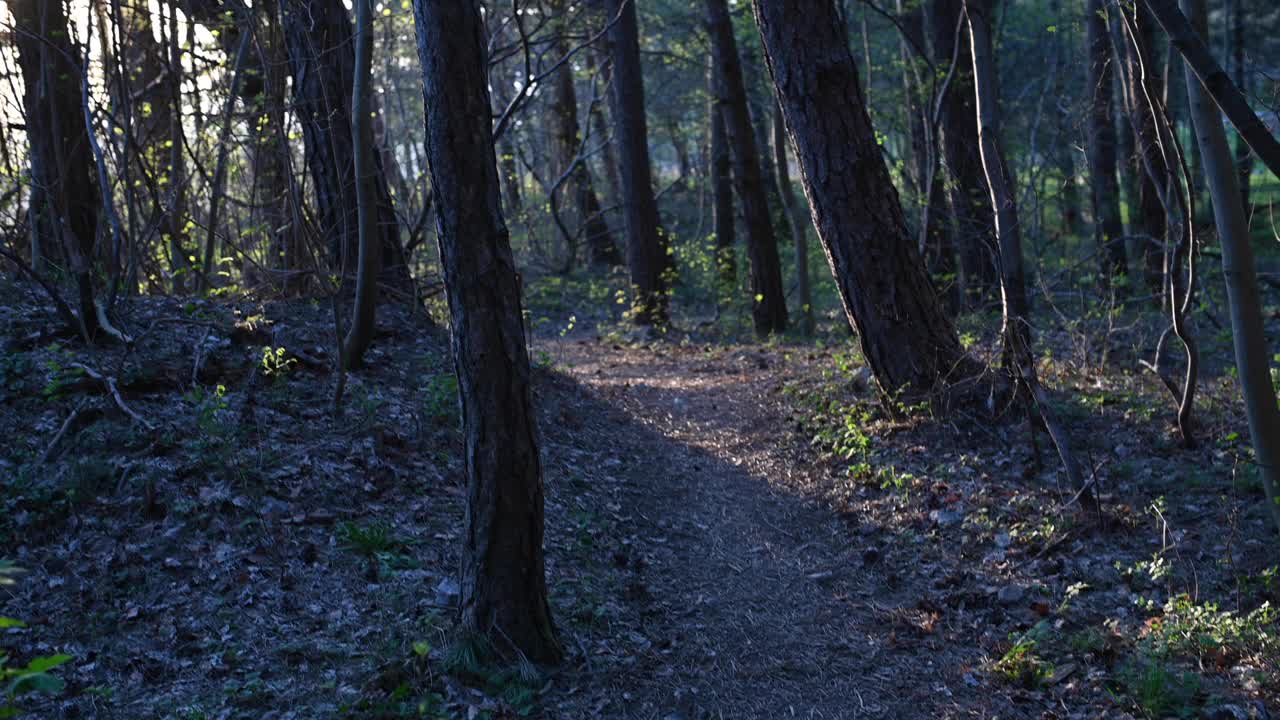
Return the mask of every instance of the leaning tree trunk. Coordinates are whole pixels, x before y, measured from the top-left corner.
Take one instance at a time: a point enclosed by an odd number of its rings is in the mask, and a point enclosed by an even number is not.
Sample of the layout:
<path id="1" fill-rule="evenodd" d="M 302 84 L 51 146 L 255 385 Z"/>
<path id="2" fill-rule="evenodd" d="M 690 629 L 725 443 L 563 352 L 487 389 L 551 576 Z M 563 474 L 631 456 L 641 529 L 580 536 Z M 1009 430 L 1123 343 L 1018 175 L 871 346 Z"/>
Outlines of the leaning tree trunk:
<path id="1" fill-rule="evenodd" d="M 799 162 L 803 184 L 820 240 L 826 253 L 848 317 L 858 333 L 863 354 L 883 390 L 890 393 L 906 389 L 924 393 L 974 372 L 927 276 L 915 244 L 908 231 L 900 202 L 872 129 L 853 56 L 842 33 L 833 0 L 754 0 L 753 4 L 771 76 Z"/>
<path id="2" fill-rule="evenodd" d="M 995 260 L 994 214 L 983 174 L 973 102 L 973 80 L 970 53 L 962 20 L 962 0 L 930 0 L 927 17 L 935 66 L 942 68 L 955 67 L 952 79 L 941 102 L 939 125 L 942 153 L 950 179 L 950 201 L 955 219 L 955 243 L 959 260 L 962 289 L 970 302 L 988 297 L 997 290 L 998 282 Z"/>
<path id="3" fill-rule="evenodd" d="M 787 311 L 776 238 L 769 209 L 755 135 L 748 108 L 745 84 L 726 0 L 705 0 L 709 32 L 712 42 L 714 71 L 717 75 L 717 87 L 725 93 L 721 107 L 732 163 L 734 185 L 743 213 L 750 270 L 750 290 L 753 302 L 752 313 L 756 334 L 764 336 L 785 331 L 787 323 Z"/>
<path id="4" fill-rule="evenodd" d="M 1238 375 L 1243 394 L 1250 434 L 1272 518 L 1280 530 L 1280 413 L 1273 387 L 1259 292 L 1247 218 L 1238 185 L 1239 179 L 1218 110 L 1198 78 L 1192 72 L 1185 72 L 1185 78 L 1191 114 L 1212 199 L 1216 225 L 1221 242 L 1223 271 L 1233 332 L 1233 344 Z M 1183 11 L 1202 36 L 1208 36 L 1204 0 L 1182 0 Z"/>
<path id="5" fill-rule="evenodd" d="M 562 655 L 548 605 L 543 554 L 543 489 L 518 280 L 502 210 L 492 131 L 483 27 L 476 0 L 414 0 L 419 56 L 423 67 L 427 154 L 433 187 L 438 196 L 438 237 L 452 324 L 452 343 L 462 409 L 469 488 L 462 571 L 461 618 L 464 628 L 484 635 L 500 649 L 540 662 L 555 661 Z"/>
<path id="6" fill-rule="evenodd" d="M 356 174 L 354 170 L 353 123 L 350 101 L 353 91 L 355 64 L 353 31 L 350 17 L 342 0 L 280 0 L 282 21 L 292 78 L 293 108 L 302 127 L 308 167 L 312 177 L 320 227 L 328 240 L 332 263 L 347 276 L 354 275 L 358 265 L 359 245 L 359 219 L 356 207 Z M 400 238 L 398 222 L 380 157 L 375 152 L 373 162 L 376 223 L 380 253 L 380 282 L 410 293 L 412 285 Z"/>
<path id="7" fill-rule="evenodd" d="M 606 0 L 605 7 L 612 24 L 608 32 L 612 54 L 611 113 L 615 131 L 614 141 L 618 150 L 620 185 L 627 237 L 627 255 L 633 294 L 633 321 L 639 325 L 665 325 L 668 318 L 668 272 L 672 265 L 668 253 L 668 243 L 660 224 L 657 202 L 651 183 L 652 174 L 648 145 L 643 78 L 640 57 L 638 24 L 634 0 Z"/>
<path id="8" fill-rule="evenodd" d="M 1104 8 L 1106 0 L 1087 0 L 1086 23 L 1088 54 L 1088 126 L 1089 132 L 1087 150 L 1094 217 L 1094 234 L 1100 257 L 1102 279 L 1109 284 L 1115 277 L 1128 274 L 1116 163 L 1116 134 L 1114 120 L 1114 74 L 1110 59 L 1110 37 Z"/>
<path id="9" fill-rule="evenodd" d="M 62 0 L 10 0 L 9 7 L 14 19 L 14 40 L 25 88 L 23 102 L 29 149 L 32 186 L 42 190 L 38 197 L 43 203 L 32 208 L 33 230 L 45 252 L 58 247 L 69 261 L 78 292 L 78 326 L 72 329 L 92 343 L 99 329 L 93 278 L 98 217 L 103 206 L 83 107 L 81 49 L 72 41 Z"/>

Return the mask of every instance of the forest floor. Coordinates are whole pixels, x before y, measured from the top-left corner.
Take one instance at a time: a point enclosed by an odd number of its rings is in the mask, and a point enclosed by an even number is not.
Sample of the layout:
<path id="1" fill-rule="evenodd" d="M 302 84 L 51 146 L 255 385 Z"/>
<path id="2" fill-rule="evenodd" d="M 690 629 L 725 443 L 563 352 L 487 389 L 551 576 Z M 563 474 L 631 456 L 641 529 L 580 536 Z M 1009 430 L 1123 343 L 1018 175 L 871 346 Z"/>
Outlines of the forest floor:
<path id="1" fill-rule="evenodd" d="M 1113 340 L 1101 362 L 1069 359 L 1078 338 L 1044 337 L 1060 361 L 1045 366 L 1062 416 L 1101 486 L 1102 512 L 1081 510 L 1045 438 L 1034 451 L 1026 421 L 963 414 L 935 417 L 927 407 L 886 407 L 868 386 L 849 345 L 725 343 L 678 333 L 660 342 L 576 332 L 534 341 L 535 383 L 547 484 L 547 563 L 551 602 L 569 659 L 555 670 L 496 668 L 470 655 L 450 634 L 465 486 L 446 336 L 421 315 L 386 308 L 367 372 L 348 376 L 342 414 L 332 414 L 332 310 L 318 303 L 136 301 L 122 323 L 136 344 L 88 350 L 43 333 L 47 323 L 17 294 L 0 302 L 0 432 L 12 440 L 0 455 L 0 557 L 25 569 L 0 595 L 0 613 L 27 623 L 0 631 L 10 667 L 65 652 L 60 693 L 20 697 L 31 718 L 269 718 L 388 717 L 707 718 L 1162 717 L 1261 718 L 1280 706 L 1280 647 L 1273 608 L 1280 600 L 1273 535 L 1240 456 L 1243 424 L 1233 382 L 1210 371 L 1202 387 L 1198 449 L 1183 449 L 1171 429 L 1166 391 L 1124 349 L 1150 338 Z"/>

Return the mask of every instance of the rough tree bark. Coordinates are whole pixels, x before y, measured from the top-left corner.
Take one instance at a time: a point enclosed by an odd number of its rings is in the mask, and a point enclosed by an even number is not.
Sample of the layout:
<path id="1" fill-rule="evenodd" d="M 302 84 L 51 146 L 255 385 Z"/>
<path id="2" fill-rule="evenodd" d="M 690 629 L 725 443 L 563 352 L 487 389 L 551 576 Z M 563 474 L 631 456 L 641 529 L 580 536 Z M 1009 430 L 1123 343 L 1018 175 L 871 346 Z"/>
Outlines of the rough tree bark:
<path id="1" fill-rule="evenodd" d="M 1128 273 L 1116 162 L 1116 133 L 1114 121 L 1114 74 L 1111 62 L 1110 40 L 1104 0 L 1088 0 L 1085 19 L 1088 51 L 1088 80 L 1086 91 L 1089 100 L 1087 160 L 1089 164 L 1094 218 L 1094 233 L 1100 256 L 1101 277 L 1108 285 L 1116 276 Z"/>
<path id="2" fill-rule="evenodd" d="M 817 231 L 832 270 L 846 312 L 859 337 L 862 353 L 884 392 L 903 390 L 927 392 L 974 372 L 928 278 L 914 242 L 907 229 L 903 212 L 868 116 L 855 62 L 844 36 L 832 0 L 752 0 L 768 66 L 801 169 L 802 181 Z"/>
<path id="3" fill-rule="evenodd" d="M 752 296 L 752 314 L 756 333 L 762 336 L 786 331 L 787 311 L 776 238 L 769 210 L 754 128 L 751 121 L 739 55 L 726 0 L 705 0 L 709 34 L 712 42 L 714 70 L 718 77 L 717 88 L 725 93 L 721 107 L 732 164 L 734 187 L 742 208 L 750 270 L 750 292 Z"/>
<path id="4" fill-rule="evenodd" d="M 1198 78 L 1193 73 L 1185 73 L 1191 117 L 1200 148 L 1222 250 L 1222 265 L 1233 332 L 1233 347 L 1252 441 L 1271 516 L 1280 530 L 1280 412 L 1273 389 L 1259 292 L 1247 218 L 1238 185 L 1240 180 L 1217 108 Z M 1182 9 L 1202 37 L 1208 35 L 1204 0 L 1182 0 Z"/>
<path id="5" fill-rule="evenodd" d="M 82 101 L 82 51 L 72 40 L 62 0 L 13 0 L 8 4 L 14 19 L 14 40 L 25 88 L 23 102 L 29 148 L 31 183 L 39 192 L 33 194 L 33 230 L 46 254 L 56 247 L 69 262 L 78 293 L 78 333 L 91 343 L 99 333 L 93 276 L 98 219 L 102 204 Z"/>
<path id="6" fill-rule="evenodd" d="M 611 114 L 615 129 L 614 140 L 618 153 L 620 185 L 627 237 L 627 255 L 633 294 L 633 321 L 640 326 L 665 325 L 668 319 L 668 272 L 672 265 L 665 234 L 661 227 L 656 199 L 652 186 L 643 78 L 640 57 L 638 24 L 634 0 L 606 0 L 605 5 L 609 18 L 618 18 L 608 30 L 612 60 L 610 96 Z"/>
<path id="7" fill-rule="evenodd" d="M 329 241 L 332 263 L 350 276 L 358 266 L 359 220 L 356 205 L 356 179 L 353 160 L 351 97 L 353 91 L 355 58 L 351 18 L 342 0 L 280 0 L 283 28 L 292 76 L 293 107 L 303 130 L 307 164 L 313 180 L 319 224 Z M 407 292 L 413 288 L 400 239 L 398 223 L 380 157 L 373 157 L 381 272 L 379 281 Z"/>
<path id="8" fill-rule="evenodd" d="M 428 159 L 433 187 L 438 195 L 437 232 L 452 323 L 452 343 L 462 408 L 469 487 L 462 571 L 461 620 L 465 629 L 485 635 L 497 648 L 540 662 L 553 662 L 562 655 L 548 605 L 543 554 L 543 489 L 518 280 L 502 210 L 493 141 L 483 27 L 476 0 L 414 0 L 418 50 L 423 70 Z"/>

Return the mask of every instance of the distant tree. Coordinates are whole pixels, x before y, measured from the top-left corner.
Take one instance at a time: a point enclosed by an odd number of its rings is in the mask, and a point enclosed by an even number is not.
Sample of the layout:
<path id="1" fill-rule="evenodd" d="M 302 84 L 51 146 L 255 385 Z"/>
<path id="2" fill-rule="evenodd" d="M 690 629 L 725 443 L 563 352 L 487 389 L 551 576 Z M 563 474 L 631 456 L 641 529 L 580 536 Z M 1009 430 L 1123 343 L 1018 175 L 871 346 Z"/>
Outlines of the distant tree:
<path id="1" fill-rule="evenodd" d="M 724 93 L 720 107 L 732 163 L 734 185 L 743 213 L 750 270 L 750 291 L 752 295 L 752 313 L 756 333 L 761 336 L 785 331 L 787 323 L 787 312 L 776 239 L 765 190 L 766 179 L 762 174 L 759 152 L 764 146 L 757 146 L 749 109 L 739 56 L 726 0 L 704 0 L 713 54 L 714 71 L 718 76 L 717 89 Z"/>
<path id="2" fill-rule="evenodd" d="M 354 171 L 357 218 L 358 250 L 355 297 L 351 323 L 342 347 L 343 367 L 359 368 L 373 336 L 377 296 L 377 279 L 380 262 L 380 247 L 377 187 L 378 177 L 375 171 L 375 152 L 372 129 L 371 73 L 372 51 L 372 0 L 355 0 L 356 19 L 355 52 L 351 107 L 351 143 Z M 392 242 L 399 245 L 397 236 Z"/>
<path id="3" fill-rule="evenodd" d="M 935 68 L 950 68 L 954 65 L 953 75 L 941 103 L 939 122 L 943 158 L 950 180 L 947 184 L 956 230 L 955 240 L 961 273 L 959 278 L 965 294 L 972 300 L 990 296 L 997 288 L 995 256 L 994 215 L 983 175 L 973 101 L 972 63 L 962 14 L 963 0 L 928 0 L 927 20 Z"/>
<path id="4" fill-rule="evenodd" d="M 464 628 L 483 635 L 498 648 L 540 662 L 555 662 L 562 654 L 548 606 L 543 554 L 543 488 L 518 280 L 500 200 L 500 187 L 493 141 L 484 31 L 477 0 L 414 0 L 414 7 L 426 113 L 426 148 L 433 188 L 438 195 L 438 237 L 451 319 L 452 345 L 461 401 L 469 491 L 462 567 L 461 620 Z"/>
<path id="5" fill-rule="evenodd" d="M 556 71 L 553 79 L 554 97 L 551 106 L 554 148 L 558 162 L 557 173 L 568 173 L 567 188 L 579 215 L 587 242 L 590 261 L 593 265 L 608 266 L 620 264 L 622 259 L 603 213 L 583 151 L 592 149 L 583 146 L 572 62 L 564 62 Z M 571 52 L 563 0 L 556 0 L 551 9 L 560 14 L 562 26 L 556 37 L 556 56 L 563 57 Z M 603 138 L 594 138 L 592 144 L 600 143 Z"/>
<path id="6" fill-rule="evenodd" d="M 1089 104 L 1087 153 L 1094 219 L 1094 235 L 1100 257 L 1100 267 L 1103 280 L 1108 283 L 1117 276 L 1127 274 L 1128 269 L 1116 166 L 1116 134 L 1114 118 L 1114 72 L 1111 60 L 1111 46 L 1104 0 L 1088 0 L 1085 21 L 1087 37 L 1088 66 L 1086 95 Z"/>
<path id="7" fill-rule="evenodd" d="M 652 174 L 649 152 L 643 75 L 640 55 L 638 22 L 634 0 L 605 0 L 606 11 L 611 25 L 608 34 L 612 60 L 610 103 L 618 158 L 621 194 L 627 237 L 627 256 L 633 290 L 633 321 L 639 325 L 665 325 L 668 319 L 668 274 L 674 263 L 668 253 L 668 241 L 661 226 L 656 198 L 652 186 Z"/>
<path id="8" fill-rule="evenodd" d="M 870 122 L 856 67 L 832 0 L 753 0 L 753 4 L 770 73 L 800 165 L 802 179 L 819 239 L 824 246 L 847 316 L 857 332 L 864 357 L 883 390 L 927 392 L 961 379 L 974 371 L 926 273 L 914 241 L 908 232 L 900 202 Z"/>
<path id="9" fill-rule="evenodd" d="M 736 246 L 736 231 L 732 184 L 732 163 L 725 130 L 722 93 L 718 88 L 719 76 L 713 66 L 708 74 L 710 103 L 708 114 L 710 127 L 709 136 L 709 178 L 712 194 L 713 231 L 715 238 L 717 275 L 718 279 L 717 300 L 732 296 L 737 287 Z"/>
<path id="10" fill-rule="evenodd" d="M 815 329 L 812 292 L 808 258 L 807 228 L 809 224 L 798 205 L 792 185 L 787 157 L 788 138 L 781 109 L 775 102 L 772 115 L 772 147 L 774 155 L 774 163 L 780 196 L 795 249 L 797 292 L 799 296 L 801 319 L 801 332 L 808 337 Z"/>

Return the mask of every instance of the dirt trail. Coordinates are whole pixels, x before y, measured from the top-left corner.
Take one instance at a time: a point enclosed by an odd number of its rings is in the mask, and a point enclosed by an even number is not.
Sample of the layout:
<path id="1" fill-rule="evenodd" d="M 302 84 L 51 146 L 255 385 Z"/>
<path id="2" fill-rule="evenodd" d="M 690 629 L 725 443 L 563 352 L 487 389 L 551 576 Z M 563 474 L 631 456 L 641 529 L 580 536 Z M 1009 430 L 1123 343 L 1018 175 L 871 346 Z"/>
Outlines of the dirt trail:
<path id="1" fill-rule="evenodd" d="M 603 344 L 556 343 L 543 347 L 592 396 L 624 413 L 631 428 L 596 428 L 625 473 L 619 503 L 633 518 L 631 550 L 640 562 L 623 555 L 619 563 L 639 566 L 628 604 L 643 616 L 641 638 L 632 637 L 640 658 L 636 666 L 604 668 L 619 700 L 600 712 L 640 718 L 771 718 L 936 717 L 946 712 L 936 702 L 951 696 L 930 667 L 927 655 L 917 658 L 911 677 L 902 677 L 885 638 L 891 633 L 872 601 L 884 598 L 883 579 L 864 569 L 864 552 L 843 522 L 811 497 L 821 465 L 800 463 L 794 439 L 788 439 L 775 395 L 781 383 L 782 355 L 751 349 L 717 355 L 669 346 L 635 351 Z"/>

